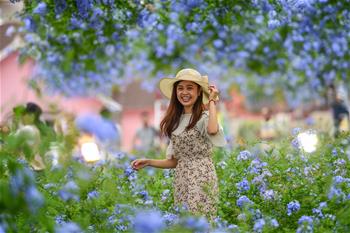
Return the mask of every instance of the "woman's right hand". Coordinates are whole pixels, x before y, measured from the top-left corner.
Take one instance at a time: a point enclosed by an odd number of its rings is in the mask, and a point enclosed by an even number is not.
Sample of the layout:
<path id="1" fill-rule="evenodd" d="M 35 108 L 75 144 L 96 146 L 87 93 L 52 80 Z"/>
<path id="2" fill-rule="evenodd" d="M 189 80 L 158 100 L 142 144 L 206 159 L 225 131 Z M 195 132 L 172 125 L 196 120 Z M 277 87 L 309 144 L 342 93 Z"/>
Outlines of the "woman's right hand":
<path id="1" fill-rule="evenodd" d="M 137 170 L 141 169 L 149 165 L 149 160 L 147 159 L 138 159 L 133 161 L 132 161 L 131 165 L 132 169 Z"/>

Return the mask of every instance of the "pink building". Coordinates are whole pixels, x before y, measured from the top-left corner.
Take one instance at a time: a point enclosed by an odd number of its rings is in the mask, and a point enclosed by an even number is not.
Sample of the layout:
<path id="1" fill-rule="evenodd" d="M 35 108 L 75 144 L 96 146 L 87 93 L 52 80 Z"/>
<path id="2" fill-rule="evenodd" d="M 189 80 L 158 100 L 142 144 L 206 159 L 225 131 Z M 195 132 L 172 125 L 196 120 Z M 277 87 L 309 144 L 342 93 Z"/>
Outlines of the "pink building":
<path id="1" fill-rule="evenodd" d="M 96 97 L 82 97 L 66 98 L 62 96 L 48 96 L 44 92 L 42 96 L 38 96 L 28 85 L 28 80 L 32 73 L 35 64 L 34 61 L 29 61 L 20 66 L 17 61 L 18 53 L 16 52 L 10 54 L 0 61 L 0 72 L 1 90 L 0 107 L 1 111 L 0 120 L 1 123 L 5 122 L 11 115 L 13 107 L 20 104 L 24 104 L 29 101 L 37 103 L 43 108 L 44 116 L 49 117 L 54 117 L 54 113 L 50 113 L 53 105 L 60 112 L 64 112 L 73 113 L 75 116 L 86 113 L 94 113 L 98 114 L 101 109 L 104 105 L 100 99 Z M 125 88 L 120 97 L 117 97 L 119 103 L 124 107 L 119 118 L 122 131 L 122 150 L 129 151 L 132 147 L 132 140 L 137 128 L 141 126 L 140 112 L 145 111 L 150 112 L 151 119 L 154 115 L 155 94 L 147 92 L 141 89 L 136 82 Z"/>
<path id="2" fill-rule="evenodd" d="M 17 48 L 23 43 L 23 39 L 12 29 L 13 33 L 8 33 L 8 27 L 18 28 L 19 23 L 15 21 L 14 14 L 22 9 L 24 3 L 20 2 L 13 5 L 10 1 L 0 1 L 0 8 L 1 12 L 0 21 L 0 92 L 0 124 L 4 123 L 11 115 L 13 107 L 20 104 L 24 104 L 29 101 L 38 103 L 43 108 L 45 118 L 56 116 L 52 111 L 52 106 L 55 106 L 55 111 L 68 112 L 72 113 L 76 115 L 87 113 L 98 113 L 105 104 L 100 98 L 94 97 L 84 97 L 66 98 L 62 96 L 49 96 L 44 93 L 40 97 L 29 87 L 28 82 L 29 78 L 32 74 L 35 62 L 31 60 L 20 66 L 17 61 L 18 57 Z M 153 117 L 154 111 L 154 104 L 155 96 L 140 89 L 138 85 L 136 83 L 124 88 L 123 93 L 118 97 L 113 98 L 123 106 L 123 111 L 119 114 L 118 119 L 122 129 L 122 149 L 129 151 L 132 147 L 131 143 L 136 130 L 141 124 L 139 115 L 141 111 L 148 110 Z M 159 113 L 155 120 L 159 122 Z"/>

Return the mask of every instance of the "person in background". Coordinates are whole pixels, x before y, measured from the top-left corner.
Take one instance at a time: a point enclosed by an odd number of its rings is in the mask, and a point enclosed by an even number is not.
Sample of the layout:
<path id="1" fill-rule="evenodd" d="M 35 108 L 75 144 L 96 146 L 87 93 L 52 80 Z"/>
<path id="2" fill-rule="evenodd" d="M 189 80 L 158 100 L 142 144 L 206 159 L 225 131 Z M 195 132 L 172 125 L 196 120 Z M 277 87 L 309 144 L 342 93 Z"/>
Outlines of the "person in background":
<path id="1" fill-rule="evenodd" d="M 142 112 L 141 113 L 142 125 L 141 127 L 137 129 L 136 133 L 133 139 L 133 149 L 140 153 L 143 153 L 143 155 L 146 155 L 151 152 L 155 150 L 156 150 L 156 146 L 157 142 L 159 139 L 159 133 L 157 129 L 153 126 L 150 123 L 150 119 L 149 112 L 145 111 L 144 111 Z"/>
<path id="2" fill-rule="evenodd" d="M 38 129 L 40 132 L 40 134 L 46 137 L 55 137 L 55 133 L 53 127 L 49 125 L 42 118 L 41 120 L 43 111 L 39 105 L 33 102 L 27 102 L 24 108 L 23 109 L 21 105 L 19 108 L 18 114 L 20 119 L 20 124 L 29 125 L 35 125 Z M 16 107 L 14 110 L 16 114 Z"/>
<path id="3" fill-rule="evenodd" d="M 60 114 L 56 116 L 53 127 L 55 132 L 57 136 L 57 140 L 62 143 L 65 147 L 65 148 L 73 150 L 73 149 L 76 145 L 78 136 L 79 136 L 79 132 L 75 125 L 75 117 L 73 113 L 65 112 L 61 112 Z"/>
<path id="4" fill-rule="evenodd" d="M 332 106 L 333 119 L 334 129 L 334 136 L 338 136 L 340 132 L 346 132 L 350 130 L 349 127 L 350 120 L 349 115 L 349 110 L 346 104 L 345 103 L 344 99 L 341 95 L 337 94 L 334 101 L 331 106 Z"/>
<path id="5" fill-rule="evenodd" d="M 263 120 L 261 124 L 260 131 L 260 138 L 264 140 L 273 140 L 276 136 L 276 128 L 275 124 L 273 120 L 272 110 L 271 109 L 267 107 L 263 107 L 261 111 L 262 117 L 263 115 Z"/>
<path id="6" fill-rule="evenodd" d="M 37 104 L 32 102 L 28 102 L 25 106 L 20 105 L 13 109 L 14 115 L 14 119 L 17 129 L 14 136 L 23 138 L 24 142 L 29 146 L 34 154 L 34 158 L 30 162 L 30 163 L 34 170 L 39 171 L 45 169 L 45 164 L 42 157 L 48 150 L 51 142 L 56 139 L 55 134 L 53 128 L 49 126 L 41 119 L 42 111 L 41 107 Z"/>

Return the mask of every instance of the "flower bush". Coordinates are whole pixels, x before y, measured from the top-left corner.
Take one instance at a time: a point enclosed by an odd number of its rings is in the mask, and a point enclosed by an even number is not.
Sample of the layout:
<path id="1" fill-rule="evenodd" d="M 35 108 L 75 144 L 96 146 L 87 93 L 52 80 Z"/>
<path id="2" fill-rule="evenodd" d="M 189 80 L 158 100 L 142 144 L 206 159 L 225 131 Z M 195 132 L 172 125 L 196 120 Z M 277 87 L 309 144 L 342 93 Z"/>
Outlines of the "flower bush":
<path id="1" fill-rule="evenodd" d="M 41 171 L 34 171 L 29 162 L 31 158 L 30 148 L 14 146 L 17 140 L 23 140 L 12 133 L 2 136 L 0 160 L 0 193 L 0 230 L 7 232 L 45 232 L 204 232 L 324 232 L 329 231 L 346 232 L 350 230 L 349 210 L 350 204 L 350 135 L 344 135 L 334 140 L 325 135 L 319 135 L 320 142 L 316 151 L 308 154 L 299 147 L 294 147 L 291 143 L 296 134 L 273 145 L 266 145 L 265 142 L 236 146 L 234 150 L 216 150 L 214 158 L 220 186 L 220 199 L 218 217 L 210 224 L 204 217 L 189 215 L 185 207 L 173 206 L 172 187 L 173 171 L 149 168 L 136 172 L 130 168 L 130 161 L 136 157 L 121 152 L 111 154 L 112 160 L 89 164 L 73 158 L 71 149 L 64 149 L 65 145 L 61 145 L 60 154 L 60 163 L 52 165 L 52 159 L 49 152 L 43 157 L 47 168 Z M 66 148 L 72 148 L 69 144 L 66 140 Z M 160 158 L 165 156 L 160 154 L 153 157 Z"/>
<path id="2" fill-rule="evenodd" d="M 49 90 L 70 95 L 86 95 L 108 91 L 111 85 L 131 82 L 134 78 L 141 77 L 144 89 L 153 89 L 158 79 L 163 76 L 173 74 L 181 67 L 193 66 L 221 85 L 221 89 L 227 90 L 233 84 L 238 85 L 246 96 L 273 96 L 280 87 L 284 89 L 282 94 L 292 106 L 323 91 L 325 86 L 337 80 L 349 80 L 350 57 L 347 51 L 350 44 L 348 32 L 350 31 L 350 1 L 313 0 L 309 1 L 296 0 L 266 1 L 201 0 L 153 1 L 86 0 L 42 0 L 40 1 L 24 1 L 25 6 L 21 16 L 23 23 L 21 31 L 25 32 L 26 47 L 22 50 L 23 57 L 28 56 L 34 57 L 40 63 L 36 73 L 37 80 L 44 80 Z"/>

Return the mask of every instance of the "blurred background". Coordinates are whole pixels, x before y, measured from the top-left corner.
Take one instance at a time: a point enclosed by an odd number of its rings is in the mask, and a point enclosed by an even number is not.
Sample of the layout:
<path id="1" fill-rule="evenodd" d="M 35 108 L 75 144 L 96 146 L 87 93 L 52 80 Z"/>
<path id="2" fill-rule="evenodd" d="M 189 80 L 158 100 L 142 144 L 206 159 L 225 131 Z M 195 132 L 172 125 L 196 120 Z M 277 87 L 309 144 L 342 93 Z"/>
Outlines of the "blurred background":
<path id="1" fill-rule="evenodd" d="M 337 67 L 323 68 L 324 76 L 311 73 L 318 67 L 306 69 L 299 80 L 292 80 L 296 74 L 286 70 L 288 78 L 277 68 L 264 76 L 256 66 L 247 66 L 249 59 L 243 63 L 238 55 L 250 49 L 241 47 L 232 52 L 235 61 L 233 69 L 227 67 L 219 53 L 221 44 L 229 42 L 227 34 L 233 29 L 227 29 L 231 24 L 218 26 L 211 32 L 223 32 L 216 37 L 210 35 L 208 26 L 202 26 L 207 33 L 206 38 L 210 43 L 215 56 L 206 69 L 208 61 L 205 57 L 195 62 L 176 57 L 177 43 L 172 51 L 163 55 L 168 60 L 174 57 L 172 67 L 160 66 L 157 58 L 137 56 L 129 58 L 123 73 L 113 73 L 116 68 L 112 63 L 108 63 L 109 71 L 100 70 L 88 78 L 84 72 L 80 73 L 73 70 L 85 68 L 79 66 L 79 61 L 71 60 L 72 66 L 68 71 L 61 67 L 62 60 L 55 56 L 70 56 L 61 51 L 62 47 L 55 44 L 51 37 L 46 37 L 39 27 L 56 27 L 51 23 L 52 14 L 45 6 L 28 4 L 28 9 L 24 10 L 23 2 L 1 1 L 0 37 L 1 101 L 1 125 L 11 124 L 15 107 L 30 102 L 36 103 L 42 110 L 41 119 L 57 129 L 69 118 L 73 121 L 87 115 L 107 116 L 115 125 L 118 135 L 118 149 L 128 152 L 140 149 L 143 139 L 138 130 L 145 124 L 153 127 L 156 132 L 168 102 L 155 87 L 160 77 L 175 75 L 176 71 L 183 67 L 193 67 L 204 73 L 208 73 L 210 80 L 218 85 L 222 94 L 219 106 L 220 122 L 223 126 L 230 146 L 239 145 L 248 141 L 260 140 L 275 141 L 289 135 L 292 129 L 297 127 L 305 129 L 313 128 L 333 136 L 339 130 L 348 131 L 349 87 L 348 74 Z M 170 4 L 173 11 L 169 17 L 176 23 L 163 26 L 161 18 L 152 19 L 152 14 L 157 15 L 157 11 L 150 9 L 160 7 L 157 1 L 154 5 L 145 3 L 140 5 L 149 12 L 140 11 L 146 26 L 137 21 L 143 31 L 147 31 L 151 24 L 156 24 L 154 38 L 165 27 L 177 26 L 181 28 L 181 15 L 175 15 L 178 6 Z M 268 18 L 261 18 L 267 25 L 272 38 L 282 33 L 278 25 L 272 26 L 273 20 L 279 20 L 273 10 L 261 9 L 261 15 L 268 13 Z M 256 48 L 250 52 L 258 55 L 258 47 L 267 41 L 258 37 L 249 37 Z M 155 133 L 151 147 L 164 148 L 165 141 Z M 294 68 L 299 72 L 298 67 L 303 63 L 301 55 L 295 52 L 292 63 L 299 63 Z M 348 54 L 343 54 L 336 59 L 348 65 Z M 105 51 L 112 58 L 118 47 L 110 47 Z M 66 77 L 62 83 L 53 84 L 50 80 L 57 80 L 59 75 Z M 93 15 L 97 20 L 99 16 L 107 18 L 103 12 L 94 11 Z M 46 52 L 40 50 L 43 43 L 51 43 Z M 307 5 L 297 8 L 307 16 Z M 96 79 L 99 84 L 89 84 L 84 81 L 90 79 Z M 288 32 L 294 39 L 296 30 L 290 27 Z M 333 69 L 347 77 L 337 78 L 338 74 L 333 75 Z M 246 68 L 249 72 L 237 71 L 239 65 Z M 82 27 L 76 30 L 82 35 L 87 29 Z M 306 85 L 307 81 L 299 81 L 307 77 L 313 85 Z M 268 55 L 264 57 L 273 63 L 275 58 Z M 242 23 L 241 31 L 244 35 L 247 26 Z M 56 37 L 63 36 L 62 32 L 55 31 Z M 130 30 L 126 35 L 134 38 L 131 34 L 136 32 Z M 96 63 L 103 62 L 103 58 L 97 57 Z M 333 43 L 332 52 L 339 51 Z M 156 47 L 154 52 L 158 55 L 160 47 Z M 58 54 L 52 57 L 48 55 L 54 51 Z M 66 30 L 73 31 L 77 29 L 72 26 Z M 78 35 L 66 34 L 70 39 Z M 158 70 L 157 74 L 148 71 L 151 69 Z M 98 75 L 110 77 L 106 79 L 100 79 Z M 73 47 L 74 52 L 80 53 L 77 47 Z M 346 116 L 336 120 L 338 114 Z M 64 46 L 71 46 L 68 41 L 65 45 L 60 38 Z M 335 106 L 338 99 L 342 104 Z M 349 39 L 343 45 L 348 47 Z M 199 32 L 193 32 L 194 36 L 198 36 Z M 138 53 L 142 54 L 143 50 L 139 48 Z M 340 35 L 339 40 L 347 38 Z M 191 8 L 199 7 L 194 3 Z M 243 22 L 238 17 L 238 24 Z M 325 40 L 320 34 L 320 41 Z M 324 57 L 321 50 L 319 57 Z M 263 48 L 269 50 L 274 46 Z M 298 86 L 292 83 L 303 83 Z M 126 44 L 135 43 L 130 40 Z M 31 12 L 35 17 L 28 16 Z M 210 22 L 215 26 L 215 20 Z M 181 41 L 180 37 L 173 39 Z M 195 42 L 199 47 L 201 42 Z M 230 50 L 225 55 L 230 56 Z M 143 59 L 149 59 L 145 64 Z M 71 83 L 74 79 L 79 81 Z M 152 54 L 152 48 L 148 52 Z"/>
<path id="2" fill-rule="evenodd" d="M 350 139 L 349 135 L 350 47 L 350 0 L 175 0 L 171 1 L 153 0 L 0 0 L 0 232 L 210 232 L 332 232 L 350 232 Z M 159 125 L 168 104 L 157 88 L 158 81 L 164 77 L 173 77 L 182 68 L 193 68 L 208 76 L 211 83 L 216 84 L 220 91 L 220 100 L 217 105 L 219 119 L 228 142 L 226 147 L 213 150 L 213 160 L 219 181 L 220 197 L 218 216 L 213 223 L 202 217 L 189 215 L 185 209 L 174 205 L 173 194 L 174 169 L 156 169 L 150 166 L 137 172 L 130 167 L 131 162 L 139 157 L 164 158 L 168 139 L 159 134 Z"/>

